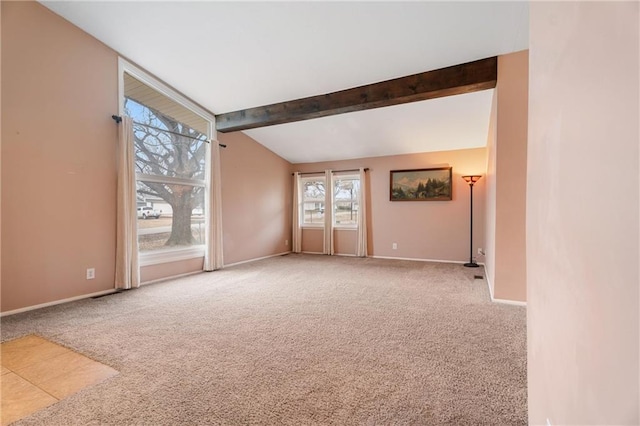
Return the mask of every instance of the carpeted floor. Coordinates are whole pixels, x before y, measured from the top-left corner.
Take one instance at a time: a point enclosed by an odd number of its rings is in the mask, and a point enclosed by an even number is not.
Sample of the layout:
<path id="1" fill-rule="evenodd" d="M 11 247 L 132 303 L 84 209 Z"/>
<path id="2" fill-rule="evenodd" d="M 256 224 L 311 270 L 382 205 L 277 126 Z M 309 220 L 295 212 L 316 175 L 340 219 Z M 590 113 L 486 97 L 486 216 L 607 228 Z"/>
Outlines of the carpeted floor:
<path id="1" fill-rule="evenodd" d="M 95 299 L 89 299 L 2 318 L 2 341 L 34 333 L 66 346 L 118 370 L 120 374 L 16 423 L 22 425 L 65 425 L 288 424 L 293 425 L 328 424 L 511 425 L 526 424 L 526 308 L 490 303 L 486 281 L 472 278 L 483 269 L 466 269 L 462 265 L 307 255 L 290 255 L 254 262 Z"/>

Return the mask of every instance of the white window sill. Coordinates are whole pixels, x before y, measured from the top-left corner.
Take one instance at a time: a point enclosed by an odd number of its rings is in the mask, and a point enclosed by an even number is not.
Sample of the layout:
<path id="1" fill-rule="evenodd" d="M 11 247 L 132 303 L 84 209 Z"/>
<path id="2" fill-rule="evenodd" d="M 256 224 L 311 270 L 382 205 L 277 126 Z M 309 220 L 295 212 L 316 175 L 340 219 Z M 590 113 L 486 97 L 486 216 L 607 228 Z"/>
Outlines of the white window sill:
<path id="1" fill-rule="evenodd" d="M 171 248 L 146 252 L 139 254 L 139 266 L 148 266 L 184 260 L 188 260 L 200 257 L 204 257 L 205 253 L 205 245 L 198 245 L 196 246 L 181 248 Z"/>
<path id="2" fill-rule="evenodd" d="M 357 226 L 343 226 L 337 225 L 333 227 L 334 230 L 338 230 L 343 231 L 341 230 L 353 231 L 357 231 Z M 308 229 L 323 230 L 324 228 L 322 225 L 318 226 L 304 225 L 303 224 L 302 229 Z"/>

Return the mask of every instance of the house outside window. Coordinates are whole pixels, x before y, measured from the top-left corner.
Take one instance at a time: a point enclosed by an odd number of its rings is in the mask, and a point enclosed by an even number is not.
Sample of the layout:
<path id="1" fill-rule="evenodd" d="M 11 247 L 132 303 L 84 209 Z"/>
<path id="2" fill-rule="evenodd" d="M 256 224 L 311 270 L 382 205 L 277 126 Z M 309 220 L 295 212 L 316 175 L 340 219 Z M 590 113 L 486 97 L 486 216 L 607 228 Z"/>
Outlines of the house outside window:
<path id="1" fill-rule="evenodd" d="M 302 177 L 301 182 L 302 192 L 301 215 L 303 219 L 301 224 L 305 227 L 324 227 L 325 201 L 325 181 L 324 176 L 321 177 Z"/>
<path id="2" fill-rule="evenodd" d="M 339 175 L 334 178 L 334 200 L 333 204 L 334 212 L 333 219 L 334 227 L 339 228 L 351 228 L 356 229 L 358 221 L 357 217 L 359 209 L 358 196 L 360 185 L 360 178 L 356 175 Z"/>
<path id="3" fill-rule="evenodd" d="M 333 227 L 338 228 L 357 229 L 358 201 L 358 196 L 360 180 L 358 175 L 336 175 L 333 180 L 332 203 L 333 208 L 331 212 L 333 220 Z M 325 209 L 325 192 L 326 184 L 324 175 L 323 176 L 302 177 L 300 181 L 302 190 L 301 214 L 303 227 L 316 227 L 320 228 L 324 227 Z"/>

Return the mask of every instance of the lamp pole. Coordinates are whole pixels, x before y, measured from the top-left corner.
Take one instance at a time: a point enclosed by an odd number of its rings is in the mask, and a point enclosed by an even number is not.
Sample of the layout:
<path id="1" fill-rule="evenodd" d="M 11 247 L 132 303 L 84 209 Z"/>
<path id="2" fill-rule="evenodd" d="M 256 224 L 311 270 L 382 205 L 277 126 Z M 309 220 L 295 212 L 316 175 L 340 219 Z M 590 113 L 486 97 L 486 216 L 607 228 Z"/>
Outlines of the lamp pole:
<path id="1" fill-rule="evenodd" d="M 470 175 L 461 177 L 469 184 L 470 188 L 470 251 L 469 262 L 464 264 L 465 267 L 480 267 L 473 259 L 473 190 L 474 184 L 482 177 L 479 175 Z"/>

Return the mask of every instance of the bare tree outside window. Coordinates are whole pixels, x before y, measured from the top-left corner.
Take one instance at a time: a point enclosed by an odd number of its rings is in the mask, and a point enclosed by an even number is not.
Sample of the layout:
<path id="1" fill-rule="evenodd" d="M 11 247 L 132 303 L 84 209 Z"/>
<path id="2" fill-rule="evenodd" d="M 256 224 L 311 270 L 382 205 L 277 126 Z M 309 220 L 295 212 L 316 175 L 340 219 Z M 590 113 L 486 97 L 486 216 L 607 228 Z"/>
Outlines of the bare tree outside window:
<path id="1" fill-rule="evenodd" d="M 349 176 L 337 176 L 333 182 L 333 212 L 325 212 L 325 199 L 326 185 L 324 177 L 305 177 L 301 179 L 303 191 L 303 208 L 302 212 L 304 219 L 303 223 L 306 225 L 323 225 L 325 214 L 333 214 L 333 219 L 336 225 L 348 227 L 353 227 L 357 225 L 358 203 L 358 194 L 360 182 L 359 177 Z"/>
<path id="2" fill-rule="evenodd" d="M 324 222 L 325 206 L 325 187 L 324 178 L 320 179 L 315 179 L 303 178 L 303 194 L 304 204 L 303 212 L 305 224 L 320 224 Z"/>
<path id="3" fill-rule="evenodd" d="M 335 180 L 334 193 L 334 219 L 336 225 L 347 226 L 353 226 L 357 225 L 358 199 L 359 184 L 360 186 L 359 178 L 347 177 L 343 177 Z"/>
<path id="4" fill-rule="evenodd" d="M 157 203 L 168 205 L 172 216 L 168 238 L 164 242 L 163 246 L 186 246 L 204 243 L 202 232 L 194 234 L 194 225 L 203 225 L 204 218 L 196 218 L 197 224 L 193 224 L 194 211 L 203 215 L 205 185 L 197 183 L 205 180 L 207 146 L 206 135 L 152 108 L 141 104 L 130 98 L 126 98 L 125 111 L 134 119 L 134 130 L 136 169 L 138 177 L 137 188 L 139 203 L 149 204 L 149 198 Z M 159 213 L 160 218 L 167 217 L 168 213 Z M 202 226 L 197 226 L 195 230 L 201 230 Z"/>

